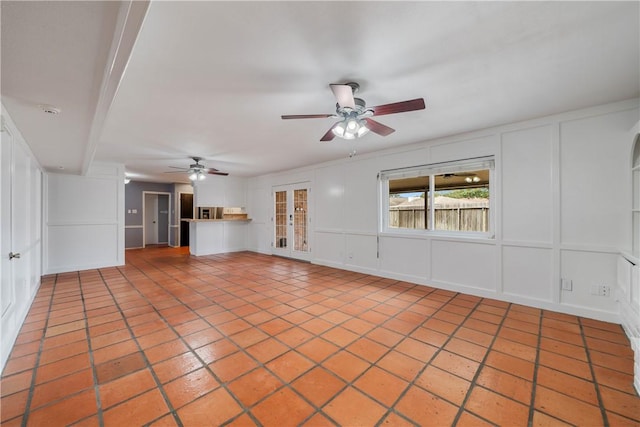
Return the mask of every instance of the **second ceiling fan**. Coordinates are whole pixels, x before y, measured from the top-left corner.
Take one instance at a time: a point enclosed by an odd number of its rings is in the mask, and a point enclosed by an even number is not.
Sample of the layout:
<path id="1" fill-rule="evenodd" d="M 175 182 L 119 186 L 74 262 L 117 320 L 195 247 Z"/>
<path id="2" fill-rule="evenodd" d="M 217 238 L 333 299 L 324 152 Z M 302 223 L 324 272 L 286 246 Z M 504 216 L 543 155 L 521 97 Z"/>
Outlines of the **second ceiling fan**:
<path id="1" fill-rule="evenodd" d="M 336 118 L 341 120 L 333 125 L 319 141 L 331 141 L 336 136 L 345 139 L 352 139 L 363 136 L 370 131 L 382 136 L 387 136 L 396 130 L 372 119 L 371 117 L 425 109 L 424 99 L 420 98 L 372 107 L 367 107 L 363 99 L 353 97 L 359 89 L 358 83 L 351 82 L 344 84 L 330 84 L 331 89 L 335 96 L 337 101 L 335 114 L 289 115 L 281 115 L 282 119 L 327 118 Z"/>

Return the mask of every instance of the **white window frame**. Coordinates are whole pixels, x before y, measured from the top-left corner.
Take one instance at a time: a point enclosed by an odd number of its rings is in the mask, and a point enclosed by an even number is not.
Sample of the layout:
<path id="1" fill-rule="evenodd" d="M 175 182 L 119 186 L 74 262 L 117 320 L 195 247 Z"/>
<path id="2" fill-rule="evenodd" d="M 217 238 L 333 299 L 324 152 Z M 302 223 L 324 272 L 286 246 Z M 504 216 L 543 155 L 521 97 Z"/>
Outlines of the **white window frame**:
<path id="1" fill-rule="evenodd" d="M 378 176 L 380 193 L 379 214 L 379 223 L 380 233 L 392 235 L 437 236 L 444 236 L 495 239 L 495 160 L 494 156 L 489 156 L 438 163 L 386 170 L 381 171 Z M 440 230 L 433 230 L 433 213 L 427 216 L 429 223 L 426 229 L 417 229 L 389 227 L 389 180 L 422 176 L 429 176 L 429 193 L 424 195 L 431 199 L 429 205 L 432 212 L 434 208 L 433 199 L 436 191 L 435 186 L 435 176 L 450 173 L 457 173 L 468 172 L 478 170 L 489 170 L 489 228 L 487 232 Z"/>

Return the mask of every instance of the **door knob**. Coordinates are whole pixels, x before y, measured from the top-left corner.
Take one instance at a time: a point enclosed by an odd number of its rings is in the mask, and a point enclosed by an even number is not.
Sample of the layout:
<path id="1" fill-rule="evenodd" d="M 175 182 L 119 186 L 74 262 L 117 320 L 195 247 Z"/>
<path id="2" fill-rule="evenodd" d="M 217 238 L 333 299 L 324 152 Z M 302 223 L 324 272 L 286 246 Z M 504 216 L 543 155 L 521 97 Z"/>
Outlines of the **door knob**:
<path id="1" fill-rule="evenodd" d="M 9 255 L 9 259 L 11 260 L 15 258 L 20 258 L 20 253 L 16 253 L 10 252 Z"/>

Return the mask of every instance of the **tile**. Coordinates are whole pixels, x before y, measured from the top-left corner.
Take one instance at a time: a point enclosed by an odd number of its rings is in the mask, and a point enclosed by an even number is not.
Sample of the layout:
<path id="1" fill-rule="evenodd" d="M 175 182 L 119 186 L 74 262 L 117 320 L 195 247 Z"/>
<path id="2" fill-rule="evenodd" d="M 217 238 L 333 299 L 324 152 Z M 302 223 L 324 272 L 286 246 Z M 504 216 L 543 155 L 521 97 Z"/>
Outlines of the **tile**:
<path id="1" fill-rule="evenodd" d="M 87 417 L 97 413 L 96 397 L 93 388 L 85 391 L 47 406 L 44 406 L 34 411 L 30 412 L 27 426 L 58 425 L 68 425 Z"/>
<path id="2" fill-rule="evenodd" d="M 413 338 L 431 345 L 438 347 L 440 347 L 446 343 L 449 338 L 449 334 L 445 334 L 426 328 L 420 327 L 411 333 L 409 336 Z"/>
<path id="3" fill-rule="evenodd" d="M 197 349 L 195 352 L 207 365 L 215 361 L 223 358 L 228 355 L 232 354 L 240 350 L 232 341 L 225 338 L 210 344 L 208 344 Z"/>
<path id="4" fill-rule="evenodd" d="M 537 350 L 536 347 L 532 347 L 516 342 L 499 337 L 495 339 L 492 349 L 507 354 L 532 362 L 535 362 L 537 354 Z"/>
<path id="5" fill-rule="evenodd" d="M 518 358 L 502 353 L 494 351 L 490 351 L 485 361 L 485 364 L 492 367 L 529 381 L 533 381 L 534 373 L 534 363 Z"/>
<path id="6" fill-rule="evenodd" d="M 551 416 L 536 410 L 535 410 L 533 415 L 533 419 L 532 426 L 537 427 L 567 427 L 571 426 L 571 425 Z"/>
<path id="7" fill-rule="evenodd" d="M 251 358 L 242 352 L 238 352 L 231 355 L 213 362 L 209 366 L 216 376 L 224 382 L 229 382 L 258 366 L 258 364 Z"/>
<path id="8" fill-rule="evenodd" d="M 380 425 L 384 426 L 403 427 L 414 427 L 415 425 L 414 423 L 409 421 L 401 416 L 395 413 L 391 412 L 385 417 Z"/>
<path id="9" fill-rule="evenodd" d="M 370 397 L 387 406 L 391 406 L 396 401 L 400 395 L 408 386 L 408 382 L 374 365 L 355 381 L 353 385 L 358 389 Z"/>
<path id="10" fill-rule="evenodd" d="M 178 337 L 174 331 L 164 328 L 157 331 L 147 334 L 139 336 L 136 339 L 138 343 L 143 350 L 149 348 L 153 347 L 166 342 L 174 340 Z"/>
<path id="11" fill-rule="evenodd" d="M 600 387 L 600 391 L 604 405 L 609 411 L 626 417 L 632 419 L 640 424 L 640 400 L 637 394 L 628 394 L 606 387 Z"/>
<path id="12" fill-rule="evenodd" d="M 310 427 L 333 427 L 336 425 L 331 421 L 327 417 L 320 413 L 316 413 L 311 417 L 309 418 L 301 424 L 301 426 Z"/>
<path id="13" fill-rule="evenodd" d="M 572 397 L 583 401 L 592 405 L 598 406 L 598 400 L 594 383 L 564 373 L 544 366 L 539 366 L 536 379 L 538 385 Z"/>
<path id="14" fill-rule="evenodd" d="M 340 326 L 336 326 L 336 327 L 328 331 L 321 335 L 324 339 L 334 344 L 339 347 L 346 347 L 360 337 L 359 335 L 344 328 Z"/>
<path id="15" fill-rule="evenodd" d="M 418 361 L 397 351 L 391 351 L 378 361 L 376 365 L 394 374 L 407 381 L 413 381 L 423 367 L 427 363 Z"/>
<path id="16" fill-rule="evenodd" d="M 389 348 L 370 339 L 365 337 L 357 340 L 348 346 L 347 349 L 350 352 L 371 363 L 375 363 L 379 359 L 386 353 L 389 351 Z"/>
<path id="17" fill-rule="evenodd" d="M 137 344 L 132 340 L 128 340 L 123 342 L 115 344 L 93 351 L 93 357 L 94 363 L 99 364 L 133 353 L 137 352 L 139 350 Z"/>
<path id="18" fill-rule="evenodd" d="M 119 378 L 110 382 L 100 385 L 98 389 L 103 410 L 109 408 L 130 398 L 141 394 L 156 387 L 156 383 L 149 369 L 147 368 Z"/>
<path id="19" fill-rule="evenodd" d="M 313 334 L 301 328 L 297 327 L 294 327 L 282 332 L 275 336 L 279 340 L 291 347 L 294 348 L 313 338 L 314 336 Z"/>
<path id="20" fill-rule="evenodd" d="M 294 325 L 282 319 L 277 318 L 270 321 L 260 324 L 259 328 L 268 334 L 272 335 L 276 335 L 284 331 L 293 327 Z"/>
<path id="21" fill-rule="evenodd" d="M 317 363 L 321 362 L 339 350 L 339 347 L 327 341 L 322 338 L 314 338 L 297 347 L 296 351 L 306 356 Z"/>
<path id="22" fill-rule="evenodd" d="M 214 342 L 222 338 L 224 336 L 212 328 L 206 329 L 187 336 L 184 339 L 187 344 L 193 349 L 195 349 L 207 344 Z"/>
<path id="23" fill-rule="evenodd" d="M 41 384 L 77 371 L 85 369 L 90 367 L 90 361 L 87 353 L 83 353 L 62 360 L 38 367 L 36 373 L 36 384 Z"/>
<path id="24" fill-rule="evenodd" d="M 178 378 L 164 385 L 163 388 L 174 409 L 178 409 L 201 396 L 202 396 L 219 387 L 219 383 L 215 379 L 206 369 L 202 368 Z"/>
<path id="25" fill-rule="evenodd" d="M 445 371 L 463 378 L 469 381 L 473 379 L 479 366 L 479 363 L 455 354 L 443 350 L 434 358 L 431 364 Z"/>
<path id="26" fill-rule="evenodd" d="M 249 354 L 261 363 L 265 363 L 288 351 L 289 347 L 281 343 L 273 338 L 269 338 L 262 341 L 257 344 L 250 346 L 246 350 Z M 299 348 L 298 351 L 302 351 Z"/>
<path id="27" fill-rule="evenodd" d="M 457 424 L 456 422 L 456 427 L 485 427 L 483 426 L 489 427 L 495 424 L 490 423 L 467 411 L 463 411 L 460 415 Z"/>
<path id="28" fill-rule="evenodd" d="M 94 386 L 92 369 L 85 369 L 43 384 L 39 385 L 34 388 L 31 403 L 31 410 L 90 388 Z"/>
<path id="29" fill-rule="evenodd" d="M 91 338 L 91 346 L 93 350 L 95 350 L 126 340 L 131 339 L 131 335 L 129 331 L 125 329 L 120 329 L 115 331 L 97 336 Z"/>
<path id="30" fill-rule="evenodd" d="M 284 381 L 290 382 L 314 366 L 314 363 L 310 361 L 299 353 L 292 350 L 266 364 L 266 367 Z"/>
<path id="31" fill-rule="evenodd" d="M 535 409 L 560 419 L 570 424 L 579 425 L 603 425 L 603 419 L 599 408 L 577 399 L 575 399 L 542 386 L 538 386 L 536 389 L 535 403 L 534 401 Z"/>
<path id="32" fill-rule="evenodd" d="M 541 349 L 539 357 L 539 363 L 542 365 L 588 380 L 592 380 L 591 370 L 588 363 L 580 361 L 553 353 L 542 350 Z"/>
<path id="33" fill-rule="evenodd" d="M 490 421 L 498 425 L 527 425 L 529 413 L 529 406 L 519 403 L 479 386 L 475 386 L 472 390 L 465 405 L 465 409 L 474 414 Z"/>
<path id="34" fill-rule="evenodd" d="M 326 321 L 320 318 L 313 318 L 301 324 L 300 323 L 300 327 L 313 334 L 316 335 L 320 334 L 330 329 L 335 326 L 330 322 Z"/>
<path id="35" fill-rule="evenodd" d="M 421 425 L 447 426 L 452 425 L 458 411 L 458 407 L 449 403 L 438 397 L 416 386 L 412 386 L 395 406 L 395 409 L 415 423 Z"/>
<path id="36" fill-rule="evenodd" d="M 324 412 L 341 425 L 348 426 L 355 426 L 376 425 L 379 420 L 386 414 L 386 408 L 352 387 L 348 387 L 339 394 L 323 408 Z"/>
<path id="37" fill-rule="evenodd" d="M 96 377 L 99 384 L 102 384 L 126 375 L 146 367 L 146 362 L 140 351 L 132 354 L 108 361 L 95 367 Z"/>
<path id="38" fill-rule="evenodd" d="M 335 375 L 326 370 L 321 367 L 316 367 L 303 375 L 293 382 L 292 385 L 298 393 L 305 397 L 315 405 L 321 407 L 337 393 L 346 386 L 346 383 Z"/>
<path id="39" fill-rule="evenodd" d="M 460 327 L 454 335 L 456 338 L 471 342 L 475 344 L 480 345 L 484 347 L 489 347 L 493 340 L 494 336 L 492 335 L 464 327 Z"/>
<path id="40" fill-rule="evenodd" d="M 252 406 L 256 403 L 272 393 L 283 385 L 283 382 L 263 368 L 259 368 L 242 376 L 228 384 L 228 388 L 242 404 L 248 407 Z"/>
<path id="41" fill-rule="evenodd" d="M 428 366 L 420 375 L 416 380 L 415 384 L 432 393 L 448 401 L 460 406 L 463 402 L 471 383 L 470 382 L 434 366 Z"/>
<path id="42" fill-rule="evenodd" d="M 578 346 L 566 343 L 545 337 L 541 337 L 540 344 L 540 349 L 555 353 L 572 358 L 577 359 L 584 362 L 588 361 L 586 353 L 586 349 L 582 346 Z"/>
<path id="43" fill-rule="evenodd" d="M 188 352 L 158 363 L 152 366 L 153 370 L 162 384 L 174 379 L 202 367 L 201 363 L 193 354 Z"/>
<path id="44" fill-rule="evenodd" d="M 313 407 L 306 402 L 294 392 L 288 388 L 282 388 L 251 409 L 252 414 L 256 417 L 261 424 L 267 426 L 296 426 L 306 419 L 315 411 Z"/>
<path id="45" fill-rule="evenodd" d="M 366 337 L 372 340 L 388 347 L 394 346 L 405 337 L 401 334 L 397 333 L 381 327 L 373 330 L 366 335 Z"/>
<path id="46" fill-rule="evenodd" d="M 0 393 L 2 397 L 4 397 L 12 394 L 30 388 L 34 372 L 33 370 L 28 370 L 9 376 L 2 377 L 0 384 Z"/>
<path id="47" fill-rule="evenodd" d="M 253 327 L 228 337 L 233 341 L 239 346 L 243 348 L 250 346 L 266 339 L 269 337 L 268 335 L 257 328 Z"/>
<path id="48" fill-rule="evenodd" d="M 6 421 L 22 415 L 25 411 L 29 394 L 29 390 L 23 390 L 0 399 L 0 422 L 4 425 Z"/>
<path id="49" fill-rule="evenodd" d="M 438 349 L 438 348 L 414 339 L 412 338 L 406 338 L 395 347 L 395 351 L 396 350 L 422 362 L 427 362 L 431 360 L 431 359 Z M 466 343 L 466 345 L 471 345 L 473 344 Z"/>
<path id="50" fill-rule="evenodd" d="M 531 401 L 533 388 L 531 382 L 524 379 L 493 368 L 489 366 L 484 366 L 481 371 L 475 383 L 487 389 L 524 404 L 529 405 Z"/>
<path id="51" fill-rule="evenodd" d="M 151 365 L 156 363 L 186 352 L 190 349 L 180 340 L 175 340 L 171 341 L 158 345 L 154 347 L 148 348 L 143 351 L 146 357 Z"/>
<path id="52" fill-rule="evenodd" d="M 33 369 L 36 365 L 37 359 L 37 354 L 33 353 L 25 356 L 10 358 L 6 363 L 2 373 L 3 376 L 6 376 Z"/>
<path id="53" fill-rule="evenodd" d="M 633 375 L 599 366 L 592 366 L 598 383 L 625 393 L 634 394 L 635 390 L 633 386 Z"/>
<path id="54" fill-rule="evenodd" d="M 153 389 L 124 402 L 103 412 L 104 423 L 105 427 L 111 426 L 134 425 L 144 425 L 151 421 L 161 417 L 170 411 L 161 393 L 157 389 Z"/>
<path id="55" fill-rule="evenodd" d="M 340 351 L 323 362 L 322 365 L 327 369 L 346 381 L 351 382 L 363 372 L 371 365 L 369 363 L 350 353 L 345 351 Z"/>

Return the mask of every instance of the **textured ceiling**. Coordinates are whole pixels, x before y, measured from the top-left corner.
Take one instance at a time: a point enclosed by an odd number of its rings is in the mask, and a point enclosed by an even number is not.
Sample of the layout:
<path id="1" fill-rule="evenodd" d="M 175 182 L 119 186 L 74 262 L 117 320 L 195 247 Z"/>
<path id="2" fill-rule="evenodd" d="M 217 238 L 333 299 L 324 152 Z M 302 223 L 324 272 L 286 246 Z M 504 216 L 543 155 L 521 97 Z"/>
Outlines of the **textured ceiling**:
<path id="1" fill-rule="evenodd" d="M 2 101 L 32 147 L 42 165 L 52 170 L 68 162 L 68 170 L 76 173 L 87 160 L 123 162 L 134 179 L 184 182 L 187 175 L 163 173 L 171 166 L 188 166 L 190 156 L 204 156 L 206 165 L 240 176 L 251 176 L 298 167 L 347 156 L 350 151 L 367 152 L 599 104 L 638 97 L 640 93 L 639 2 L 154 2 L 149 5 L 123 74 L 109 77 L 118 84 L 115 97 L 101 96 L 109 107 L 99 127 L 89 113 L 96 108 L 118 31 L 116 16 L 128 3 L 106 2 L 20 3 L 2 1 Z M 318 141 L 333 124 L 333 119 L 280 120 L 282 114 L 334 113 L 335 101 L 328 84 L 358 81 L 361 86 L 360 96 L 373 105 L 424 97 L 426 110 L 379 117 L 379 121 L 397 130 L 385 138 L 372 133 L 354 142 L 336 139 L 331 144 Z M 62 107 L 62 114 L 47 117 L 33 106 L 44 102 Z M 92 154 L 88 132 L 99 130 Z"/>

